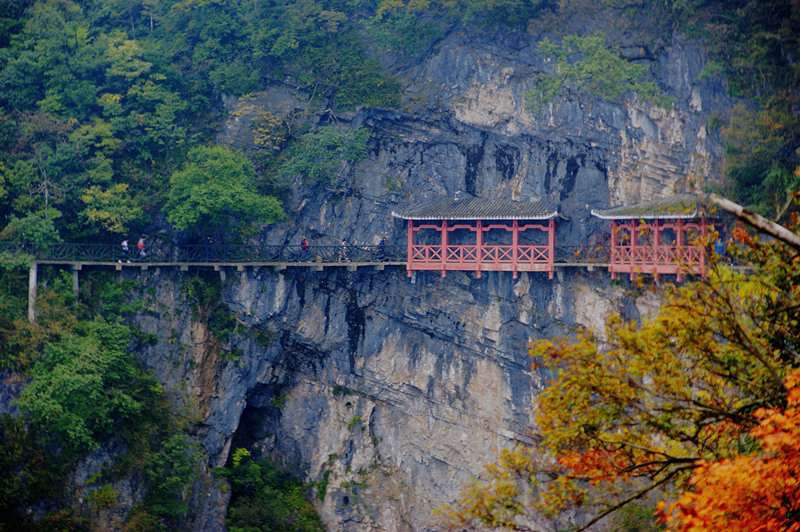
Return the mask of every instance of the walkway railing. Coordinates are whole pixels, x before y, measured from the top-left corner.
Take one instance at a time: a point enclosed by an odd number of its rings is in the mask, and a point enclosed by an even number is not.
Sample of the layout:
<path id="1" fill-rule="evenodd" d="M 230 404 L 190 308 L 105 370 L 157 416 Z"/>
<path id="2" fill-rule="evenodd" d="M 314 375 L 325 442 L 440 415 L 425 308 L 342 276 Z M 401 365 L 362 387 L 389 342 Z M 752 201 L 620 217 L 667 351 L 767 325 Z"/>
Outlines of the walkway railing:
<path id="1" fill-rule="evenodd" d="M 51 244 L 38 248 L 18 242 L 0 242 L 0 253 L 29 254 L 39 261 L 62 262 L 111 262 L 212 263 L 249 263 L 368 262 L 380 263 L 393 262 L 406 262 L 407 247 L 388 245 L 309 246 L 306 253 L 300 245 L 276 246 L 236 245 L 146 245 L 144 259 L 140 258 L 136 244 L 131 245 L 127 254 L 120 245 L 102 244 L 63 243 Z M 609 247 L 555 246 L 555 262 L 563 264 L 582 263 L 609 263 Z M 460 258 L 463 262 L 476 259 L 467 255 Z M 434 260 L 441 260 L 440 249 Z M 520 260 L 532 260 L 528 255 Z"/>
<path id="2" fill-rule="evenodd" d="M 0 253 L 29 254 L 38 262 L 67 263 L 131 263 L 202 264 L 217 263 L 298 264 L 321 263 L 407 263 L 407 246 L 380 245 L 310 246 L 305 250 L 299 245 L 276 246 L 240 245 L 147 245 L 142 258 L 134 243 L 126 253 L 119 244 L 55 243 L 38 248 L 18 242 L 0 242 Z M 673 247 L 643 248 L 634 255 L 625 249 L 618 249 L 612 256 L 608 246 L 554 246 L 554 265 L 596 265 L 618 269 L 620 264 L 632 264 L 637 267 L 652 263 L 672 263 L 676 266 L 703 263 L 697 248 L 690 247 L 678 249 Z M 466 265 L 477 262 L 476 246 L 450 246 L 447 261 Z M 442 262 L 441 246 L 414 245 L 412 261 Z M 547 259 L 535 246 L 523 246 L 518 262 L 538 263 Z M 493 251 L 481 257 L 482 262 L 508 262 L 510 254 L 500 246 L 485 246 Z"/>
<path id="3" fill-rule="evenodd" d="M 126 253 L 120 245 L 104 244 L 57 243 L 36 248 L 16 242 L 0 242 L 0 253 L 5 252 L 16 254 L 27 253 L 39 261 L 100 263 L 107 262 L 184 263 L 281 263 L 342 262 L 353 263 L 364 262 L 373 263 L 406 262 L 406 248 L 402 246 L 381 245 L 309 246 L 305 251 L 301 245 L 275 246 L 241 245 L 146 245 L 142 257 L 134 242 Z"/>

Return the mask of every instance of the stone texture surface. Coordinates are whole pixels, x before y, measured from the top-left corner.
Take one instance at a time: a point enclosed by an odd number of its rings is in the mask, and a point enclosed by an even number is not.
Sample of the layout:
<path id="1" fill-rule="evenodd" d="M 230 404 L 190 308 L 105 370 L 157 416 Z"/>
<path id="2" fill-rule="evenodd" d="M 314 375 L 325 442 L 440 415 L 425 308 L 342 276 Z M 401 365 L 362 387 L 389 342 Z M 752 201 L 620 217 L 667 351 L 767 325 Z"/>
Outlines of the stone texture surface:
<path id="1" fill-rule="evenodd" d="M 224 299 L 242 326 L 231 342 L 245 354 L 236 362 L 207 349 L 207 331 L 192 323 L 179 287 L 186 278 L 177 273 L 152 276 L 164 312 L 140 315 L 139 323 L 165 340 L 145 353 L 148 364 L 203 420 L 201 437 L 212 467 L 223 465 L 232 447 L 247 444 L 264 450 L 307 481 L 320 481 L 328 470 L 329 483 L 319 511 L 330 530 L 429 530 L 434 524 L 433 509 L 454 501 L 458 490 L 504 447 L 529 440 L 536 396 L 546 383 L 547 375 L 530 371 L 526 345 L 531 339 L 552 337 L 580 324 L 602 332 L 604 314 L 618 308 L 632 317 L 652 313 L 658 301 L 629 301 L 622 286 L 611 285 L 605 272 L 569 271 L 561 282 L 539 274 L 488 273 L 481 280 L 463 273 L 418 273 L 410 280 L 401 268 L 315 271 L 290 268 L 278 273 L 269 269 L 225 272 Z M 607 229 L 589 210 L 691 190 L 715 178 L 721 159 L 719 140 L 707 127 L 709 116 L 729 105 L 718 80 L 695 81 L 705 62 L 701 47 L 676 40 L 655 50 L 622 41 L 628 58 L 649 63 L 660 85 L 676 98 L 675 108 L 663 109 L 629 99 L 622 103 L 572 99 L 555 101 L 538 115 L 525 110 L 523 95 L 543 61 L 536 54 L 537 35 L 510 32 L 502 35 L 451 33 L 414 64 L 393 63 L 408 98 L 402 110 L 361 109 L 338 117 L 338 122 L 371 128 L 370 157 L 326 186 L 294 183 L 288 206 L 289 220 L 267 230 L 260 240 L 270 244 L 297 244 L 306 236 L 312 245 L 332 245 L 345 238 L 351 243 L 373 244 L 386 236 L 391 244 L 406 245 L 404 225 L 389 216 L 393 206 L 458 192 L 517 200 L 544 199 L 560 206 L 558 245 L 578 247 L 602 240 Z M 278 86 L 246 101 L 225 99 L 233 118 L 220 132 L 219 141 L 248 146 L 248 121 L 261 109 L 280 115 L 306 109 L 297 90 Z M 227 502 L 218 487 L 209 482 L 195 499 L 197 530 L 219 527 Z M 272 340 L 265 345 L 253 339 L 256 328 Z M 315 118 L 320 121 L 330 118 L 328 111 Z"/>
<path id="2" fill-rule="evenodd" d="M 261 449 L 310 483 L 330 476 L 325 497 L 317 505 L 330 531 L 422 531 L 433 527 L 435 507 L 453 502 L 459 490 L 505 447 L 530 440 L 535 400 L 549 376 L 530 370 L 526 345 L 532 339 L 554 337 L 579 324 L 601 332 L 605 313 L 618 308 L 632 318 L 651 314 L 659 303 L 647 297 L 631 302 L 623 286 L 611 284 L 606 272 L 569 270 L 560 281 L 538 274 L 487 273 L 480 279 L 464 273 L 418 273 L 410 279 L 402 268 L 315 271 L 290 267 L 279 273 L 268 268 L 222 271 L 223 300 L 238 319 L 230 344 L 214 347 L 208 328 L 194 322 L 181 286 L 193 272 L 159 269 L 118 274 L 134 276 L 146 305 L 135 321 L 160 341 L 144 350 L 143 359 L 181 406 L 200 419 L 199 438 L 209 458 L 191 496 L 193 530 L 222 530 L 228 495 L 209 471 L 224 464 L 233 447 L 246 445 Z M 375 244 L 384 236 L 393 244 L 406 245 L 404 225 L 389 215 L 394 206 L 459 192 L 513 200 L 544 199 L 560 207 L 558 245 L 574 248 L 602 240 L 607 228 L 588 211 L 697 188 L 715 177 L 723 156 L 716 133 L 708 129 L 708 117 L 730 106 L 719 79 L 696 80 L 705 62 L 701 47 L 677 39 L 652 49 L 620 37 L 625 57 L 650 64 L 660 85 L 676 98 L 675 108 L 661 109 L 628 98 L 623 104 L 576 98 L 555 101 L 538 115 L 525 110 L 523 95 L 543 61 L 535 54 L 539 35 L 514 32 L 488 34 L 452 32 L 416 62 L 387 61 L 403 81 L 406 100 L 401 110 L 361 109 L 336 117 L 337 123 L 370 128 L 370 157 L 324 186 L 293 183 L 286 221 L 264 231 L 261 243 L 332 245 L 345 238 L 351 243 Z M 296 116 L 309 109 L 300 90 L 279 85 L 246 101 L 224 98 L 232 119 L 220 131 L 218 141 L 247 147 L 253 144 L 249 128 L 259 111 Z M 75 474 L 78 483 L 108 463 L 110 448 L 90 458 Z M 2 411 L 14 411 L 10 398 L 19 383 L 6 380 L 0 394 Z M 138 498 L 135 478 L 117 487 L 131 506 Z M 312 118 L 321 123 L 332 118 L 328 110 Z M 588 30 L 605 22 L 589 21 Z M 543 531 L 556 525 L 542 521 Z"/>

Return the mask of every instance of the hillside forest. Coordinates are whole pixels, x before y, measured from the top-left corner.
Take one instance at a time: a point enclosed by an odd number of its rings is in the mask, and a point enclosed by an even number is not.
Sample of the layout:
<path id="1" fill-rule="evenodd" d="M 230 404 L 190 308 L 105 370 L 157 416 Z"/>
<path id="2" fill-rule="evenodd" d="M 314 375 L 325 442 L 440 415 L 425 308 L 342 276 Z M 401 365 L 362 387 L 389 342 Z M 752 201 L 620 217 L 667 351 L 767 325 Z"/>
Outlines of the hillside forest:
<path id="1" fill-rule="evenodd" d="M 672 105 L 649 71 L 627 61 L 600 35 L 562 35 L 557 28 L 574 13 L 608 10 L 631 25 L 643 11 L 659 24 L 642 31 L 653 41 L 674 33 L 703 42 L 710 57 L 703 76 L 722 76 L 737 106 L 711 120 L 725 142 L 726 163 L 717 191 L 793 229 L 791 198 L 800 188 L 800 6 L 796 0 L 99 0 L 5 0 L 0 3 L 0 372 L 18 393 L 0 422 L 0 530 L 96 530 L 98 513 L 119 497 L 110 484 L 116 478 L 138 474 L 143 494 L 133 510 L 114 525 L 125 530 L 179 530 L 189 524 L 188 490 L 202 472 L 202 450 L 194 438 L 195 414 L 179 408 L 137 360 L 137 350 L 153 341 L 130 319 L 146 302 L 128 299 L 129 287 L 101 274 L 93 278 L 82 301 L 74 299 L 68 277 L 54 273 L 41 293 L 37 324 L 26 322 L 28 256 L 7 253 L 2 243 L 21 243 L 32 254 L 56 242 L 110 243 L 144 235 L 159 242 L 192 243 L 205 236 L 230 243 L 256 242 L 265 226 L 292 218 L 284 208 L 295 182 L 324 187 L 345 166 L 367 158 L 372 140 L 368 127 L 350 129 L 323 118 L 365 107 L 412 112 L 419 102 L 404 92 L 403 80 L 390 65 L 411 63 L 452 31 L 507 26 L 512 31 L 549 33 L 539 48 L 562 66 L 554 73 L 531 73 L 530 112 L 570 93 L 616 102 L 635 94 L 654 105 Z M 592 453 L 626 460 L 626 476 L 646 462 L 646 477 L 659 486 L 675 481 L 679 493 L 701 485 L 685 462 L 703 460 L 700 474 L 719 475 L 714 458 L 726 458 L 728 468 L 770 452 L 776 428 L 788 418 L 796 424 L 797 369 L 797 250 L 753 240 L 742 229 L 741 256 L 759 265 L 766 292 L 759 291 L 751 325 L 725 323 L 732 309 L 715 307 L 720 317 L 692 315 L 699 333 L 737 326 L 752 334 L 723 360 L 715 360 L 702 379 L 714 374 L 714 386 L 746 389 L 742 401 L 724 412 L 705 410 L 697 431 L 719 428 L 709 454 L 685 455 L 654 471 L 652 454 L 635 454 L 636 445 L 600 449 L 586 420 L 570 421 L 582 434 L 562 433 L 567 408 L 551 395 L 553 417 L 541 420 L 548 452 L 565 452 L 560 467 L 573 470 L 544 512 L 593 496 L 579 482 L 591 482 L 612 499 L 600 513 L 628 497 L 599 485 L 629 480 L 614 475 L 600 459 L 585 470 L 575 465 Z M 213 474 L 230 484 L 229 530 L 322 530 L 305 485 L 280 470 L 269 460 L 241 451 Z M 223 101 L 229 95 L 244 99 L 275 84 L 290 87 L 307 96 L 307 110 L 288 117 L 261 113 L 252 124 L 253 144 L 235 147 L 214 142 L 228 116 Z M 489 496 L 491 486 L 479 485 L 449 514 L 454 527 L 497 525 L 509 515 L 492 510 L 497 501 L 516 511 L 518 501 Z M 236 325 L 219 305 L 219 285 L 199 277 L 183 287 L 194 311 L 222 336 Z M 101 478 L 91 478 L 91 503 L 79 508 L 64 503 L 75 463 L 103 452 L 109 464 Z M 597 339 L 586 337 L 575 348 L 566 340 L 532 347 L 540 363 L 563 368 L 587 357 Z M 675 527 L 710 497 L 699 488 L 662 515 Z M 675 306 L 685 312 L 698 289 L 712 302 L 722 288 L 711 286 L 674 289 Z M 612 319 L 609 332 L 622 351 L 643 340 Z M 681 443 L 682 433 L 659 418 L 637 426 L 636 438 L 654 427 Z M 516 475 L 542 470 L 521 452 L 507 455 Z M 767 342 L 775 355 L 765 367 L 750 367 L 743 353 L 764 350 Z M 589 411 L 602 420 L 629 407 L 610 400 Z M 669 335 L 669 323 L 658 322 L 647 333 L 660 340 Z M 791 511 L 783 516 L 796 527 L 800 517 L 796 490 Z M 592 395 L 595 384 L 574 388 L 577 403 Z M 742 385 L 731 368 L 742 366 L 753 377 Z M 754 295 L 745 290 L 726 297 L 738 302 Z M 709 344 L 685 348 L 695 354 L 710 350 Z M 677 397 L 689 385 L 670 383 Z"/>

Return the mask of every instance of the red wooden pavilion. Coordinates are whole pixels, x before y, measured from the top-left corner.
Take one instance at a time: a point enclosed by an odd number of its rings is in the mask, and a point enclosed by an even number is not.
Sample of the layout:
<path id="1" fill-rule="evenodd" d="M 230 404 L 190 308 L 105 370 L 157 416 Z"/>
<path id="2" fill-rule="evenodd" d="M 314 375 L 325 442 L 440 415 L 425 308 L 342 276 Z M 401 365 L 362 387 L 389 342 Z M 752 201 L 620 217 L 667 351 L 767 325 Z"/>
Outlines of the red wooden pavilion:
<path id="1" fill-rule="evenodd" d="M 686 273 L 705 276 L 707 272 L 708 256 L 704 243 L 711 227 L 705 212 L 694 195 L 680 195 L 668 198 L 630 206 L 619 206 L 604 210 L 592 210 L 591 214 L 599 218 L 611 221 L 611 241 L 609 270 L 614 280 L 618 273 L 629 273 L 632 280 L 636 274 L 675 274 L 679 282 Z"/>
<path id="2" fill-rule="evenodd" d="M 472 197 L 458 198 L 447 197 L 393 212 L 393 216 L 408 221 L 407 270 L 410 277 L 415 270 L 440 270 L 443 278 L 447 271 L 476 271 L 479 279 L 483 271 L 511 271 L 516 279 L 519 272 L 547 272 L 552 280 L 554 269 L 555 225 L 554 219 L 558 211 L 538 201 L 520 202 Z M 418 241 L 427 238 L 427 243 L 415 243 L 415 236 Z"/>

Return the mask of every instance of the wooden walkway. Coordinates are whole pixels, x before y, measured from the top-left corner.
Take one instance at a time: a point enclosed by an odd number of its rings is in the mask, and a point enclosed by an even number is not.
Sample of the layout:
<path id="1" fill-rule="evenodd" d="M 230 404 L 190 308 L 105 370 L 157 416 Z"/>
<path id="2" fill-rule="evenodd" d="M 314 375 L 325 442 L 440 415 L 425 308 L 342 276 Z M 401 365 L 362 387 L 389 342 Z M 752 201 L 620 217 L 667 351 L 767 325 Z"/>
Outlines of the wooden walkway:
<path id="1" fill-rule="evenodd" d="M 28 317 L 31 322 L 35 321 L 35 305 L 38 289 L 38 265 L 44 265 L 68 268 L 72 271 L 73 291 L 77 294 L 79 287 L 79 272 L 86 268 L 112 268 L 117 271 L 132 270 L 144 271 L 165 268 L 177 268 L 181 271 L 188 271 L 192 268 L 211 268 L 224 280 L 229 271 L 243 272 L 255 268 L 270 268 L 276 271 L 282 271 L 288 268 L 307 268 L 318 272 L 328 268 L 344 268 L 353 272 L 359 269 L 381 271 L 388 267 L 404 267 L 415 282 L 413 275 L 420 269 L 409 265 L 406 254 L 406 246 L 381 246 L 359 245 L 337 246 L 231 246 L 150 246 L 145 248 L 145 256 L 140 256 L 134 245 L 126 253 L 121 247 L 104 244 L 55 244 L 32 253 L 17 243 L 0 243 L 0 252 L 27 254 L 31 258 L 29 280 Z M 609 248 L 597 248 L 589 252 L 583 248 L 555 246 L 555 258 L 549 276 L 556 275 L 559 282 L 563 282 L 566 270 L 610 271 Z M 512 272 L 512 264 L 486 264 L 480 266 L 486 271 Z M 733 268 L 746 273 L 752 269 L 747 266 L 733 265 Z M 533 273 L 540 270 L 519 268 L 519 272 L 529 271 Z M 480 278 L 480 270 L 474 273 Z"/>

